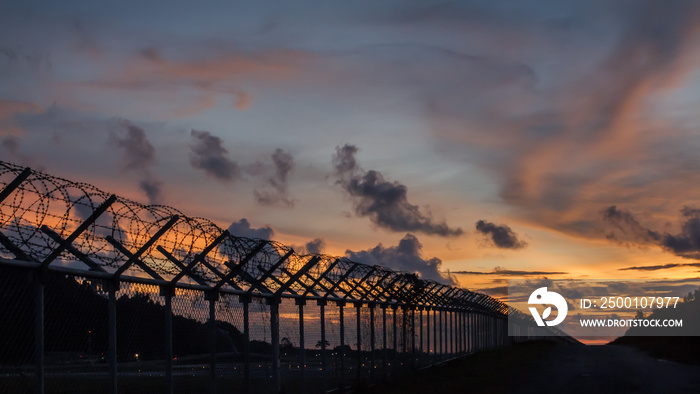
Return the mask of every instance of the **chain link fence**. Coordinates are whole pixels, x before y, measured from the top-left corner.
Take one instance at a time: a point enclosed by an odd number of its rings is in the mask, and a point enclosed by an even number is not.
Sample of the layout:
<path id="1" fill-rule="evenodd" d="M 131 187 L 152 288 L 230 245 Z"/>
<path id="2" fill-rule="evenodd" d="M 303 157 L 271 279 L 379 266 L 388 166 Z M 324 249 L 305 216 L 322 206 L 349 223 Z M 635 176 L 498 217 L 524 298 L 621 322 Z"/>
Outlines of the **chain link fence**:
<path id="1" fill-rule="evenodd" d="M 288 247 L 272 241 L 235 237 L 206 219 L 188 217 L 171 207 L 144 205 L 103 192 L 99 189 L 0 161 L 0 393 L 91 393 L 98 392 L 149 393 L 232 392 L 255 393 L 317 393 L 363 387 L 470 353 L 536 337 L 536 332 L 525 331 L 519 338 L 507 337 L 506 316 L 515 312 L 502 302 L 482 294 L 420 279 L 415 274 L 395 272 L 383 267 L 359 264 L 348 259 L 321 255 L 299 255 Z"/>

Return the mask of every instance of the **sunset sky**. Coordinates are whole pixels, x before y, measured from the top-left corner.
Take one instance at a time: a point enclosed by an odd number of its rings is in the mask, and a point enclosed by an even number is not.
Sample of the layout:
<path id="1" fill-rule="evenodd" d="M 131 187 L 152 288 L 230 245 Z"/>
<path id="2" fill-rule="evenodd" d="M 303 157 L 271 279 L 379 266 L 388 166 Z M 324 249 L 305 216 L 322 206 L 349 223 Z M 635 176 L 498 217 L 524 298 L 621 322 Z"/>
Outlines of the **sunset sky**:
<path id="1" fill-rule="evenodd" d="M 383 265 L 500 296 L 509 278 L 697 278 L 700 262 L 700 1 L 476 1 L 447 3 L 403 1 L 184 2 L 180 1 L 62 2 L 4 1 L 0 6 L 0 159 L 39 169 L 144 202 L 171 205 L 191 216 L 205 217 L 241 236 L 266 237 L 294 246 L 295 250 L 347 256 L 361 262 Z"/>

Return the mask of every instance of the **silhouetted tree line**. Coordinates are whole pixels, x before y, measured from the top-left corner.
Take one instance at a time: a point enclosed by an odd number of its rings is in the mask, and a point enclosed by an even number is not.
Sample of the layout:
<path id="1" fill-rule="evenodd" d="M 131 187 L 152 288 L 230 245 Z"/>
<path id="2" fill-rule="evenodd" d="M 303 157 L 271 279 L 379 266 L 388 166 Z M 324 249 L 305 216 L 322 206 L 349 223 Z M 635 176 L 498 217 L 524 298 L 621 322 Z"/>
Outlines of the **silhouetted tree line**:
<path id="1" fill-rule="evenodd" d="M 108 350 L 108 301 L 105 293 L 100 294 L 87 282 L 81 284 L 71 277 L 50 274 L 45 283 L 45 349 L 47 353 L 81 354 L 85 357 L 106 357 Z M 22 364 L 32 361 L 34 345 L 34 295 L 32 290 L 31 273 L 20 269 L 0 268 L 0 364 Z M 155 302 L 147 294 L 137 294 L 130 297 L 123 296 L 117 300 L 117 356 L 120 361 L 135 360 L 138 353 L 138 360 L 163 359 L 165 352 L 165 307 Z M 173 350 L 178 357 L 199 354 L 206 354 L 209 350 L 210 327 L 205 323 L 175 315 L 173 319 Z M 244 337 L 238 329 L 229 323 L 217 321 L 217 352 L 239 352 L 243 345 Z M 253 344 L 256 349 L 265 345 Z"/>
<path id="2" fill-rule="evenodd" d="M 700 288 L 684 297 L 683 302 L 679 302 L 675 308 L 667 308 L 655 309 L 646 319 L 683 319 L 683 328 L 667 328 L 633 327 L 628 330 L 624 336 L 616 339 L 611 344 L 632 346 L 645 351 L 654 357 L 659 358 L 700 365 L 700 309 Z M 679 336 L 658 336 L 659 330 L 666 330 L 667 334 L 681 335 Z"/>

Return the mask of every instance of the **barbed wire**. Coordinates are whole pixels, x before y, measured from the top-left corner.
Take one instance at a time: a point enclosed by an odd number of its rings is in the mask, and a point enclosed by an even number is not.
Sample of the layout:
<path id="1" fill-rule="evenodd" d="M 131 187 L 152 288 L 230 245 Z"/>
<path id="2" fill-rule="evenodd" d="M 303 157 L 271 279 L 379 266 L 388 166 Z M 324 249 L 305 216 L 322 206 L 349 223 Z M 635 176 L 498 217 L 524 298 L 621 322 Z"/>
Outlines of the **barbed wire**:
<path id="1" fill-rule="evenodd" d="M 223 286 L 253 293 L 276 292 L 301 296 L 321 296 L 336 300 L 371 302 L 391 302 L 413 305 L 471 308 L 498 314 L 513 313 L 506 304 L 490 296 L 421 279 L 415 274 L 395 271 L 385 267 L 361 264 L 344 257 L 326 255 L 298 254 L 290 247 L 271 240 L 253 239 L 232 235 L 208 219 L 187 216 L 175 208 L 162 205 L 146 205 L 117 195 L 113 202 L 70 244 L 81 254 L 107 272 L 115 273 L 130 260 L 129 254 L 145 248 L 138 258 L 144 265 L 131 264 L 126 272 L 135 276 L 152 276 L 150 270 L 168 281 L 181 275 L 183 280 L 213 287 L 225 282 Z M 0 232 L 25 255 L 36 262 L 42 262 L 51 256 L 62 241 L 67 239 L 113 195 L 90 184 L 72 181 L 30 169 L 28 176 L 0 204 Z M 14 164 L 0 161 L 0 190 L 4 189 L 27 170 Z M 66 247 L 56 258 L 54 264 L 84 269 L 84 259 L 77 258 L 76 251 Z M 19 258 L 6 244 L 0 247 L 0 256 L 10 259 Z M 199 260 L 183 276 L 183 267 L 189 266 L 195 259 Z M 149 246 L 149 241 L 165 228 L 165 232 Z M 212 249 L 202 258 L 198 255 L 208 248 Z"/>

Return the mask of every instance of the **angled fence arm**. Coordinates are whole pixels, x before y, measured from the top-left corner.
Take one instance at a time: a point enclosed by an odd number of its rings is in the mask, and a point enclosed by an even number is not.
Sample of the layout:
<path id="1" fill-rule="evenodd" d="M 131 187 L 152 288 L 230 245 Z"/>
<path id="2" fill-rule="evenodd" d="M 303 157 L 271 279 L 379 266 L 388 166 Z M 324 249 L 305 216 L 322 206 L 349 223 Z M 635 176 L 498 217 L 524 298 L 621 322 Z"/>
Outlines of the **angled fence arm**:
<path id="1" fill-rule="evenodd" d="M 274 282 L 280 287 L 284 285 L 284 282 L 283 282 L 276 277 L 275 276 L 271 276 L 267 279 L 271 279 Z M 287 289 L 289 292 L 296 295 L 297 294 L 296 291 L 295 291 L 291 289 Z M 264 271 L 264 267 L 263 267 L 259 265 L 257 267 L 260 271 Z M 263 283 L 262 280 L 259 280 L 260 283 Z M 251 289 L 248 290 L 249 294 Z"/>
<path id="2" fill-rule="evenodd" d="M 400 296 L 400 293 L 405 287 L 411 283 L 410 281 L 406 280 L 406 281 L 399 285 L 399 287 L 386 289 L 386 294 L 391 298 L 389 299 L 394 299 L 401 304 L 402 300 Z M 405 275 L 401 275 L 400 278 L 402 279 L 406 279 Z"/>
<path id="3" fill-rule="evenodd" d="M 236 265 L 230 267 L 232 271 L 228 274 L 234 273 L 234 276 L 238 276 L 248 283 L 253 287 L 258 289 L 261 292 L 265 294 L 273 294 L 273 292 L 242 268 L 242 265 Z"/>
<path id="4" fill-rule="evenodd" d="M 220 281 L 214 286 L 213 290 L 217 291 L 226 283 L 231 279 L 237 275 L 238 275 L 238 271 L 245 272 L 242 267 L 263 249 L 267 245 L 267 241 L 260 241 L 253 250 L 249 253 L 237 264 L 233 267 L 231 267 L 229 273 L 224 276 L 221 281 Z M 250 284 L 253 285 L 253 283 Z"/>
<path id="5" fill-rule="evenodd" d="M 20 184 L 24 182 L 32 172 L 31 168 L 25 167 L 23 171 L 0 192 L 0 203 L 2 203 L 16 188 L 20 186 Z"/>
<path id="6" fill-rule="evenodd" d="M 304 282 L 300 280 L 297 282 L 302 286 L 303 286 L 305 290 L 305 294 L 311 293 L 315 296 L 319 296 L 319 294 L 313 289 L 312 285 L 308 285 Z M 281 268 L 281 271 L 286 275 L 290 277 L 294 274 L 285 268 Z M 306 278 L 315 279 L 314 277 L 310 275 L 307 271 L 304 275 Z"/>
<path id="7" fill-rule="evenodd" d="M 42 270 L 46 269 L 50 263 L 54 260 L 70 245 L 102 215 L 117 199 L 115 195 L 111 195 L 108 199 L 101 204 L 85 221 L 81 223 L 79 227 L 70 234 L 67 239 L 66 239 L 43 260 L 41 264 Z M 42 228 L 49 228 L 44 225 Z"/>
<path id="8" fill-rule="evenodd" d="M 330 282 L 334 284 L 333 285 L 330 289 L 324 296 L 324 298 L 328 298 L 332 291 L 336 289 L 337 288 L 347 294 L 348 293 L 343 290 L 345 289 L 340 288 L 339 285 L 344 282 L 351 273 L 358 267 L 358 263 L 353 263 L 353 264 L 341 277 L 337 282 Z M 326 280 L 330 281 L 327 277 Z"/>
<path id="9" fill-rule="evenodd" d="M 32 257 L 26 254 L 22 249 L 18 247 L 6 236 L 0 232 L 0 244 L 13 254 L 14 254 L 17 259 L 25 261 L 38 263 L 38 261 Z"/>
<path id="10" fill-rule="evenodd" d="M 127 257 L 134 263 L 144 270 L 147 273 L 154 278 L 160 280 L 164 280 L 158 273 L 142 261 L 123 246 L 115 240 L 109 242 L 119 251 Z M 119 279 L 120 275 L 119 270 L 113 275 L 114 279 Z"/>
<path id="11" fill-rule="evenodd" d="M 440 295 L 441 297 L 440 292 L 449 287 L 442 284 L 437 284 L 439 285 L 433 288 L 432 288 L 430 292 L 428 293 L 426 297 L 426 301 L 430 302 L 433 306 L 441 306 L 439 301 Z"/>
<path id="12" fill-rule="evenodd" d="M 368 300 L 368 296 L 385 280 L 393 274 L 393 273 L 394 272 L 390 271 L 386 273 L 372 285 L 367 289 L 366 289 L 361 298 L 363 300 Z M 373 300 L 371 301 L 376 301 L 376 298 Z"/>
<path id="13" fill-rule="evenodd" d="M 196 255 L 192 262 L 187 266 L 187 270 L 182 270 L 170 281 L 173 285 L 179 281 L 186 273 L 191 271 L 200 261 L 204 260 L 206 256 L 209 252 L 226 238 L 229 236 L 228 230 L 224 230 L 219 236 L 200 253 Z"/>
<path id="14" fill-rule="evenodd" d="M 335 267 L 340 261 L 339 259 L 336 259 L 329 265 L 323 273 L 316 278 L 314 278 L 313 282 L 311 285 L 311 287 L 318 285 L 322 287 L 325 290 L 332 293 L 330 289 L 327 288 L 320 283 L 321 280 L 326 280 L 330 282 L 326 275 L 334 269 Z M 304 294 L 304 295 L 308 294 L 308 290 Z"/>
<path id="15" fill-rule="evenodd" d="M 162 227 L 134 254 L 128 253 L 128 260 L 114 272 L 114 277 L 118 279 L 132 264 L 136 263 L 143 267 L 146 264 L 142 264 L 139 260 L 140 256 L 144 253 L 163 235 L 173 226 L 174 226 L 179 219 L 179 215 L 175 215 Z M 126 250 L 122 245 L 111 236 L 107 236 L 105 239 L 116 248 L 123 252 L 122 250 Z"/>
<path id="16" fill-rule="evenodd" d="M 375 298 L 375 300 L 378 300 L 390 291 L 393 287 L 399 280 L 403 278 L 403 275 L 393 272 L 391 273 L 396 275 L 392 280 L 387 286 L 382 286 L 382 290 Z M 387 301 L 389 301 L 388 298 Z"/>
<path id="17" fill-rule="evenodd" d="M 66 250 L 72 254 L 85 264 L 92 270 L 102 272 L 107 272 L 104 268 L 94 261 L 88 256 L 83 253 L 71 244 L 66 244 Z M 66 240 L 52 230 L 45 226 L 42 226 L 41 231 L 45 233 L 57 243 L 62 244 L 66 242 Z"/>
<path id="18" fill-rule="evenodd" d="M 273 275 L 275 270 L 281 266 L 294 252 L 292 248 L 276 262 L 270 269 L 266 271 L 259 265 L 258 267 L 261 271 L 265 271 L 264 274 L 257 280 L 261 283 L 264 283 L 267 278 L 272 278 L 279 282 Z M 251 293 L 252 291 L 252 287 L 248 292 Z"/>
<path id="19" fill-rule="evenodd" d="M 352 286 L 348 292 L 343 298 L 344 299 L 345 299 L 349 298 L 359 285 L 365 281 L 376 271 L 376 267 L 373 266 L 361 279 L 357 280 L 353 286 Z M 361 296 L 360 298 L 357 299 L 361 299 Z"/>
<path id="20" fill-rule="evenodd" d="M 186 266 L 178 260 L 171 254 L 160 245 L 155 248 L 183 272 L 187 274 L 190 278 L 194 279 L 197 283 L 203 286 L 208 286 L 208 283 L 196 273 L 188 266 Z"/>
<path id="21" fill-rule="evenodd" d="M 421 293 L 417 298 L 417 302 L 420 303 L 424 302 L 429 297 L 430 293 L 435 287 L 439 285 L 440 284 L 436 282 L 427 287 L 423 288 Z"/>
<path id="22" fill-rule="evenodd" d="M 223 280 L 232 287 L 237 290 L 242 290 L 231 278 L 227 279 L 225 274 L 224 274 L 215 267 L 210 264 L 205 260 L 202 260 L 201 263 L 221 279 Z"/>
<path id="23" fill-rule="evenodd" d="M 315 256 L 312 258 L 289 279 L 275 292 L 275 296 L 280 296 L 284 291 L 289 289 L 291 285 L 298 281 L 304 273 L 305 273 L 318 263 L 321 259 L 317 256 Z"/>

